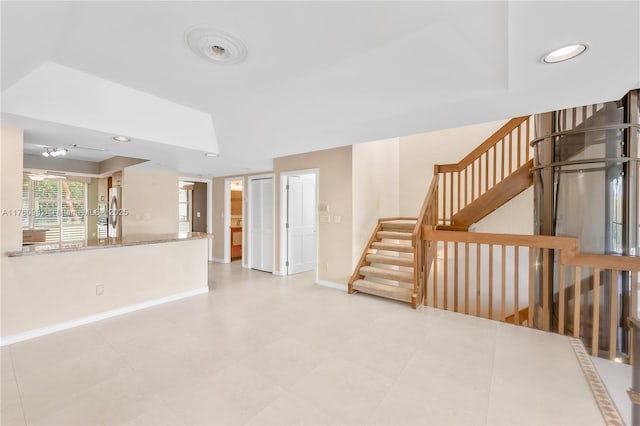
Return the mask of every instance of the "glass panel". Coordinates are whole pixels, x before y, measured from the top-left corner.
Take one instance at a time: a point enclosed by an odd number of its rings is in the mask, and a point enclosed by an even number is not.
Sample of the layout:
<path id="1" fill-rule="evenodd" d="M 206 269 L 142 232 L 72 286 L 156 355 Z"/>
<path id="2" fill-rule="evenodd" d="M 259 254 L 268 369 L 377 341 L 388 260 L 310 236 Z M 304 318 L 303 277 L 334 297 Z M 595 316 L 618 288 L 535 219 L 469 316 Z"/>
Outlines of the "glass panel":
<path id="1" fill-rule="evenodd" d="M 85 223 L 85 205 L 84 201 L 65 201 L 63 204 L 62 214 L 63 212 L 62 218 L 63 224 L 71 224 L 80 225 Z"/>
<path id="2" fill-rule="evenodd" d="M 59 208 L 59 204 L 57 200 L 38 200 L 36 199 L 34 203 L 35 212 L 34 225 L 36 228 L 39 227 L 57 226 L 60 222 L 60 218 L 58 214 Z"/>
<path id="3" fill-rule="evenodd" d="M 59 181 L 55 180 L 43 180 L 39 181 L 34 181 L 34 199 L 52 199 L 57 200 L 59 195 L 58 196 L 59 186 Z"/>

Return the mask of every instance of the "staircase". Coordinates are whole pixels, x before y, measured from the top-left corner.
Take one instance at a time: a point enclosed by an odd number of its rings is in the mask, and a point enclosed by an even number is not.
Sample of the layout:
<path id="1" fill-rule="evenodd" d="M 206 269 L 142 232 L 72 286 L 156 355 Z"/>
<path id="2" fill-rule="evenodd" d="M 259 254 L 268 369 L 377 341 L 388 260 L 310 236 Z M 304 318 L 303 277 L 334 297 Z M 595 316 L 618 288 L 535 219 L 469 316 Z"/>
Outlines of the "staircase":
<path id="1" fill-rule="evenodd" d="M 349 283 L 349 294 L 356 291 L 414 304 L 417 303 L 417 296 L 413 298 L 414 283 L 415 279 L 414 275 L 415 249 L 413 239 L 413 232 L 417 222 L 417 218 L 399 218 L 395 219 L 380 219 L 360 262 Z"/>
<path id="2" fill-rule="evenodd" d="M 361 292 L 409 303 L 414 309 L 422 302 L 424 278 L 428 275 L 434 254 L 431 246 L 423 244 L 422 238 L 423 226 L 439 230 L 467 232 L 470 226 L 493 212 L 533 184 L 531 169 L 533 165 L 529 144 L 529 117 L 520 117 L 511 120 L 488 138 L 458 163 L 435 166 L 433 179 L 418 218 L 388 218 L 379 220 L 349 282 L 349 293 Z"/>
<path id="3" fill-rule="evenodd" d="M 640 289 L 640 256 L 616 256 L 581 252 L 578 238 L 561 236 L 497 234 L 468 232 L 470 226 L 485 217 L 532 185 L 532 148 L 538 142 L 530 137 L 529 117 L 519 117 L 509 121 L 458 163 L 435 166 L 433 178 L 417 218 L 395 218 L 379 219 L 349 282 L 349 293 L 360 292 L 408 303 L 414 308 L 421 304 L 432 307 L 580 338 L 593 355 L 618 360 L 626 355 L 618 350 L 626 344 L 627 334 L 619 332 L 621 323 L 628 314 L 638 312 Z M 579 155 L 595 140 L 579 133 L 581 124 L 593 128 L 603 114 L 615 114 L 618 108 L 594 106 L 575 108 L 557 118 L 559 128 L 573 128 L 564 134 L 566 141 L 554 154 L 556 159 L 567 160 Z M 630 289 L 630 299 L 625 306 L 619 290 Z"/>
<path id="4" fill-rule="evenodd" d="M 473 224 L 484 218 L 522 192 L 533 185 L 533 177 L 531 170 L 533 167 L 533 160 L 531 159 L 475 200 L 452 216 L 452 225 L 437 227 L 437 229 L 466 231 Z"/>

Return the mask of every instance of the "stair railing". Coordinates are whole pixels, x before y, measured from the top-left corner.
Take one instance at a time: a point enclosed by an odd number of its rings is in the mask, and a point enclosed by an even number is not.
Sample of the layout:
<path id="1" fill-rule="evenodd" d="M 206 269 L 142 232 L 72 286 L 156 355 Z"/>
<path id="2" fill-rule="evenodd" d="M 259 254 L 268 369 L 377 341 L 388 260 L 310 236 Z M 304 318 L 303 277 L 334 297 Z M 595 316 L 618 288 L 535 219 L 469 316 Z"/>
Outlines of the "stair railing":
<path id="1" fill-rule="evenodd" d="M 423 226 L 433 226 L 437 223 L 438 213 L 437 200 L 438 202 L 438 174 L 433 176 L 431 183 L 424 200 L 412 234 L 412 244 L 414 248 L 414 285 L 412 297 L 412 308 L 423 303 L 424 291 L 424 278 L 428 276 L 432 258 L 430 248 L 424 241 L 422 237 Z"/>
<path id="2" fill-rule="evenodd" d="M 524 165 L 533 157 L 529 144 L 530 136 L 530 116 L 524 116 L 510 120 L 460 161 L 453 164 L 435 165 L 433 174 L 439 176 L 440 187 L 438 193 L 439 216 L 438 225 L 453 225 L 453 216 L 458 212 Z"/>
<path id="3" fill-rule="evenodd" d="M 593 356 L 605 355 L 611 359 L 616 358 L 619 339 L 631 337 L 618 335 L 617 329 L 623 309 L 618 290 L 620 285 L 631 285 L 631 297 L 629 312 L 637 316 L 638 277 L 640 270 L 640 257 L 614 256 L 579 252 L 578 238 L 532 235 L 489 234 L 434 230 L 425 225 L 422 237 L 435 255 L 431 272 L 425 279 L 424 304 L 438 308 L 554 332 L 580 338 L 589 345 Z M 548 271 L 553 267 L 554 259 L 559 263 L 557 288 L 551 283 Z M 534 277 L 537 265 L 543 279 L 541 294 L 534 290 Z M 602 311 L 609 329 L 600 325 L 601 301 L 607 306 Z"/>

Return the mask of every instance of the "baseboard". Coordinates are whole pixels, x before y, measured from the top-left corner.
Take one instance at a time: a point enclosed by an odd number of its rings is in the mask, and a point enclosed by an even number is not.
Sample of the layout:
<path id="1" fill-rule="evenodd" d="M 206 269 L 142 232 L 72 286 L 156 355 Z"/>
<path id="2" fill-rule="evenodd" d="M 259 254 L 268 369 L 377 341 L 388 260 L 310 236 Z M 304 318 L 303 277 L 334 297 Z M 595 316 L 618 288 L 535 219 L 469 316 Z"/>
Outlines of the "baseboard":
<path id="1" fill-rule="evenodd" d="M 156 299 L 103 312 L 97 314 L 36 329 L 25 332 L 15 334 L 0 338 L 0 346 L 8 345 L 65 330 L 105 319 L 122 315 L 132 312 L 163 304 L 194 296 L 206 293 L 209 291 L 208 287 L 204 287 Z"/>
<path id="2" fill-rule="evenodd" d="M 284 273 L 278 270 L 274 270 L 272 273 L 273 275 L 280 276 L 284 276 L 287 274 L 285 273 Z"/>
<path id="3" fill-rule="evenodd" d="M 345 284 L 337 283 L 329 281 L 321 280 L 316 280 L 316 284 L 322 286 L 339 290 L 347 292 L 346 291 L 348 290 L 348 286 Z"/>
<path id="4" fill-rule="evenodd" d="M 214 257 L 212 258 L 213 262 L 220 263 L 227 263 L 229 262 L 225 262 L 225 260 L 221 258 L 218 258 Z"/>

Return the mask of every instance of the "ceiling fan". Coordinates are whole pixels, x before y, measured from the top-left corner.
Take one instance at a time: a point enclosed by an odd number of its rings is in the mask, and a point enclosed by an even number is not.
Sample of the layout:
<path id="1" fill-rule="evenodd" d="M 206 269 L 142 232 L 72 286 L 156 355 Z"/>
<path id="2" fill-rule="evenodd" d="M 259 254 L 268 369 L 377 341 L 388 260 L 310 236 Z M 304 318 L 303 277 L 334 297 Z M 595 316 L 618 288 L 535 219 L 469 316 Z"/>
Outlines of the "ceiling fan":
<path id="1" fill-rule="evenodd" d="M 94 147 L 88 146 L 84 146 L 73 143 L 69 145 L 69 148 L 73 149 L 77 149 L 93 151 L 102 152 L 108 151 L 108 149 Z"/>
<path id="2" fill-rule="evenodd" d="M 66 173 L 55 172 L 47 171 L 35 171 L 25 170 L 24 173 L 30 180 L 36 181 L 61 179 L 62 180 L 66 179 Z"/>

